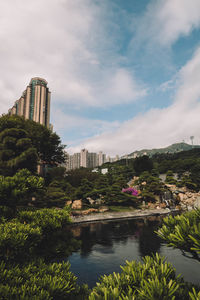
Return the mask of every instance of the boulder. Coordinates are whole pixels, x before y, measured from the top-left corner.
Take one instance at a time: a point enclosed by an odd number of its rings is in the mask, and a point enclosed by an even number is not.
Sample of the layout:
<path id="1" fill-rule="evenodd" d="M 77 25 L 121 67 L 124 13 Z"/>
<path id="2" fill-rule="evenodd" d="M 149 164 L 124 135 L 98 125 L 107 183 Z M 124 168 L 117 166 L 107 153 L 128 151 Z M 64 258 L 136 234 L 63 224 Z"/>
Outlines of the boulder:
<path id="1" fill-rule="evenodd" d="M 106 206 L 103 206 L 99 207 L 98 211 L 101 212 L 105 212 L 109 210 L 110 209 Z"/>
<path id="2" fill-rule="evenodd" d="M 71 200 L 67 201 L 66 200 L 66 205 L 69 206 L 71 206 L 72 202 Z"/>
<path id="3" fill-rule="evenodd" d="M 81 199 L 79 200 L 74 200 L 72 204 L 72 209 L 76 209 L 74 210 L 78 209 L 82 209 L 82 200 Z"/>

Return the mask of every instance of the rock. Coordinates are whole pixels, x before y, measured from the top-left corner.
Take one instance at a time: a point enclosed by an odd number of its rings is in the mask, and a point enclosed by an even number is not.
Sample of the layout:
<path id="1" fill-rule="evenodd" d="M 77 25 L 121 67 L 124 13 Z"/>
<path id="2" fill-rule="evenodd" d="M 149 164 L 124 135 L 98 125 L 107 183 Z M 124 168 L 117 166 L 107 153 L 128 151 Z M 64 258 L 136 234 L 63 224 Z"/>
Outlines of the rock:
<path id="1" fill-rule="evenodd" d="M 69 206 L 71 206 L 72 202 L 71 200 L 67 201 L 66 200 L 66 205 Z"/>
<path id="2" fill-rule="evenodd" d="M 187 207 L 188 211 L 190 211 L 194 208 L 191 206 L 189 206 Z"/>
<path id="3" fill-rule="evenodd" d="M 72 209 L 76 209 L 74 210 L 78 209 L 82 209 L 82 200 L 74 200 L 72 204 Z"/>
<path id="4" fill-rule="evenodd" d="M 99 207 L 98 211 L 101 212 L 105 212 L 109 210 L 110 209 L 106 206 L 103 206 Z"/>
<path id="5" fill-rule="evenodd" d="M 93 205 L 95 202 L 95 200 L 90 197 L 88 197 L 86 198 L 91 205 Z"/>
<path id="6" fill-rule="evenodd" d="M 82 215 L 87 215 L 91 213 L 98 212 L 98 209 L 90 208 L 90 209 L 82 211 Z"/>
<path id="7" fill-rule="evenodd" d="M 104 199 L 103 201 L 100 197 L 99 199 L 96 199 L 95 202 L 96 205 L 102 205 L 100 204 L 104 203 Z"/>
<path id="8" fill-rule="evenodd" d="M 184 200 L 184 194 L 183 193 L 179 193 L 178 196 L 181 202 Z"/>

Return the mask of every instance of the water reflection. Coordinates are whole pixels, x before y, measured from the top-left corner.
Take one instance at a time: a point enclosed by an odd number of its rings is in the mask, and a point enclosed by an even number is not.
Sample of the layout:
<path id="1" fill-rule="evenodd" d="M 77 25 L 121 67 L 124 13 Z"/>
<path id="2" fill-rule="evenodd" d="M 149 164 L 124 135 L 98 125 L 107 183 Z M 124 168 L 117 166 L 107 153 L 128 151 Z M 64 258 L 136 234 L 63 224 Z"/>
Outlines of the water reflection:
<path id="1" fill-rule="evenodd" d="M 200 276 L 200 265 L 199 263 L 183 257 L 180 250 L 168 248 L 154 232 L 161 224 L 163 217 L 150 217 L 138 219 L 134 219 L 87 224 L 75 225 L 71 226 L 71 231 L 76 239 L 81 240 L 81 249 L 65 259 L 71 262 L 71 270 L 78 278 L 78 283 L 88 283 L 90 287 L 94 286 L 96 282 L 101 275 L 108 274 L 115 272 L 120 272 L 120 265 L 124 265 L 126 260 L 140 260 L 143 256 L 158 252 L 162 255 L 166 256 L 170 262 L 172 262 L 178 273 L 182 273 L 186 280 L 196 283 L 200 282 L 198 279 Z"/>
<path id="2" fill-rule="evenodd" d="M 151 253 L 159 252 L 161 240 L 154 232 L 160 224 L 162 219 L 161 217 L 153 217 L 149 218 L 133 219 L 132 220 L 109 222 L 103 222 L 88 224 L 76 225 L 72 226 L 71 230 L 73 234 L 77 239 L 81 240 L 81 248 L 80 253 L 81 257 L 88 257 L 93 250 L 94 246 L 96 250 L 98 245 L 105 246 L 98 248 L 100 252 L 105 253 L 105 251 L 111 253 L 113 252 L 113 244 L 117 245 L 119 243 L 125 246 L 128 240 L 138 240 L 139 250 L 140 256 L 144 256 Z"/>

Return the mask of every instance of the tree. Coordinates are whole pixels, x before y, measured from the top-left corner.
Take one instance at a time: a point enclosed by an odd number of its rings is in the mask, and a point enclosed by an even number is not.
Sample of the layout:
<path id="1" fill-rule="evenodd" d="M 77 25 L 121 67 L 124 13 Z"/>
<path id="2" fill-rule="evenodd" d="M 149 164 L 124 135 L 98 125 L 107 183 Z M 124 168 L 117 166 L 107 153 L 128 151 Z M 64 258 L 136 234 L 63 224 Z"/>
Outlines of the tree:
<path id="1" fill-rule="evenodd" d="M 163 193 L 164 189 L 164 185 L 159 177 L 155 176 L 152 176 L 152 174 L 146 171 L 140 175 L 140 176 L 137 182 L 141 191 L 141 195 L 144 200 L 147 201 L 155 201 L 155 197 L 156 195 L 159 196 Z"/>
<path id="2" fill-rule="evenodd" d="M 54 181 L 47 187 L 42 203 L 40 201 L 40 205 L 44 206 L 44 205 L 49 208 L 52 207 L 58 207 L 63 208 L 65 205 L 67 200 L 69 200 L 68 196 L 66 194 L 62 189 L 57 181 Z"/>
<path id="3" fill-rule="evenodd" d="M 43 187 L 44 183 L 44 182 L 43 178 L 36 176 L 32 175 L 31 172 L 26 169 L 23 169 L 19 171 L 12 177 L 8 176 L 9 177 L 1 176 L 0 177 L 0 205 L 8 206 L 14 210 L 16 210 L 16 206 L 27 205 L 32 199 L 32 197 L 36 195 L 36 193 L 40 192 Z"/>
<path id="4" fill-rule="evenodd" d="M 32 172 L 36 172 L 37 166 L 38 156 L 35 148 L 34 148 L 26 130 L 18 128 L 6 128 L 1 131 L 0 136 L 0 174 L 7 176 L 14 175 L 18 169 L 26 168 Z"/>
<path id="5" fill-rule="evenodd" d="M 168 170 L 166 176 L 165 182 L 169 184 L 176 184 L 177 180 L 176 182 L 176 179 L 174 179 L 174 175 L 172 171 L 170 170 Z"/>
<path id="6" fill-rule="evenodd" d="M 35 157 L 36 153 L 40 162 L 54 166 L 65 161 L 65 155 L 64 150 L 65 146 L 61 144 L 60 138 L 57 134 L 52 132 L 47 128 L 40 124 L 30 120 L 26 120 L 22 117 L 15 115 L 13 116 L 5 115 L 0 118 L 0 132 L 1 136 L 0 143 L 0 164 L 10 159 L 15 159 L 21 154 L 23 159 L 25 160 L 26 156 L 21 153 L 28 150 L 29 166 L 31 166 L 33 162 L 30 160 Z M 15 150 L 14 143 L 17 142 L 17 147 Z M 35 149 L 34 151 L 29 149 L 31 147 Z M 20 165 L 18 169 L 22 168 Z M 34 167 L 35 165 L 35 159 L 34 161 Z"/>
<path id="7" fill-rule="evenodd" d="M 133 164 L 136 174 L 136 175 L 140 175 L 142 172 L 147 171 L 151 171 L 153 168 L 153 163 L 152 159 L 150 159 L 147 155 L 143 155 L 145 156 L 138 157 L 135 159 Z"/>

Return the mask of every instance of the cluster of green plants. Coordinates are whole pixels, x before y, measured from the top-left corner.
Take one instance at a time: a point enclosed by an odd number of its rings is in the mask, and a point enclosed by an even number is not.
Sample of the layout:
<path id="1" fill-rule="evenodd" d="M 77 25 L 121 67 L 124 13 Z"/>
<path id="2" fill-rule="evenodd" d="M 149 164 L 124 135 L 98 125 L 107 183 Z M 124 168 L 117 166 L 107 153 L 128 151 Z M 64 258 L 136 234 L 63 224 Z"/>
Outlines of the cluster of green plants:
<path id="1" fill-rule="evenodd" d="M 163 257 L 162 257 L 157 254 L 153 257 L 147 256 L 143 257 L 143 262 L 139 262 L 133 261 L 129 262 L 127 261 L 125 266 L 121 267 L 122 271 L 121 273 L 114 273 L 107 276 L 106 275 L 102 276 L 97 284 L 93 289 L 89 296 L 89 300 L 106 299 L 118 299 L 123 300 L 136 299 L 140 300 L 145 299 L 159 300 L 178 299 L 186 299 L 184 300 L 193 299 L 197 293 L 200 298 L 200 291 L 198 294 L 195 287 L 185 282 L 180 276 L 176 276 L 176 271 L 171 264 L 166 262 Z"/>
<path id="2" fill-rule="evenodd" d="M 61 256 L 68 256 L 71 252 L 79 247 L 79 242 L 74 239 L 72 233 L 66 228 L 70 223 L 70 219 L 69 215 L 70 213 L 69 209 L 58 210 L 56 209 L 37 209 L 32 211 L 28 210 L 18 212 L 15 218 L 9 220 L 3 219 L 0 225 L 0 257 L 7 261 L 22 261 L 27 260 L 31 257 L 36 257 L 43 254 L 46 259 Z M 49 247 L 50 245 L 54 245 L 53 247 Z"/>
<path id="3" fill-rule="evenodd" d="M 67 226 L 70 224 L 69 209 L 57 210 L 59 209 L 35 209 L 19 210 L 13 219 L 11 218 L 6 209 L 0 208 L 4 215 L 1 220 L 0 229 L 0 257 L 1 261 L 0 268 L 1 277 L 0 282 L 0 293 L 1 299 L 83 299 L 87 292 L 87 287 L 81 287 L 76 284 L 77 279 L 69 270 L 69 264 L 64 262 L 60 263 L 49 263 L 53 260 L 57 259 L 59 256 L 63 258 L 68 256 L 73 251 L 80 247 L 79 242 L 74 239 L 72 234 Z"/>
<path id="4" fill-rule="evenodd" d="M 127 181 L 133 176 L 129 173 L 128 178 L 126 173 L 122 167 L 116 168 L 111 168 L 108 173 L 104 175 L 100 172 L 94 172 L 90 169 L 82 168 L 74 170 L 69 171 L 65 174 L 62 175 L 61 168 L 56 168 L 51 170 L 48 174 L 48 185 L 47 189 L 48 201 L 54 190 L 56 194 L 57 202 L 61 194 L 65 199 L 65 203 L 67 199 L 68 200 L 82 199 L 84 204 L 86 207 L 90 205 L 88 199 L 96 200 L 99 199 L 105 204 L 109 206 L 114 205 L 131 205 L 137 207 L 138 203 L 137 198 L 133 196 L 128 194 L 122 193 L 122 189 L 127 187 Z"/>
<path id="5" fill-rule="evenodd" d="M 41 300 L 66 299 L 77 300 L 86 299 L 88 293 L 87 286 L 80 287 L 77 283 L 77 279 L 74 274 L 70 272 L 70 265 L 68 262 L 56 263 L 50 263 L 46 264 L 43 260 L 39 259 L 29 263 L 21 265 L 11 265 L 3 261 L 0 264 L 0 293 L 1 299 L 11 300 L 16 299 L 24 300 L 26 299 Z"/>
<path id="6" fill-rule="evenodd" d="M 86 286 L 78 286 L 76 282 L 77 278 L 70 272 L 70 267 L 68 263 L 51 263 L 57 258 L 67 257 L 70 253 L 79 247 L 79 242 L 74 239 L 70 230 L 70 209 L 66 205 L 67 200 L 82 199 L 85 206 L 90 205 L 89 199 L 95 200 L 99 199 L 112 208 L 116 205 L 120 207 L 132 206 L 137 207 L 140 203 L 137 196 L 121 192 L 127 188 L 127 182 L 136 175 L 139 177 L 138 182 L 141 191 L 140 198 L 149 201 L 160 195 L 164 189 L 164 185 L 158 177 L 159 172 L 167 172 L 166 182 L 188 187 L 194 189 L 200 189 L 200 172 L 199 149 L 194 149 L 181 154 L 156 156 L 152 158 L 145 156 L 139 157 L 133 160 L 122 160 L 113 164 L 107 164 L 101 167 L 108 167 L 108 173 L 104 175 L 98 172 L 83 168 L 66 172 L 65 168 L 56 165 L 65 161 L 64 147 L 61 143 L 59 136 L 41 125 L 18 116 L 5 116 L 0 117 L 0 263 L 0 295 L 2 299 L 128 299 L 200 299 L 199 287 L 195 287 L 184 282 L 182 278 L 175 275 L 175 269 L 158 255 L 154 257 L 145 257 L 143 263 L 129 262 L 123 267 L 121 273 L 102 277 L 96 287 L 90 292 Z M 157 232 L 170 246 L 177 247 L 192 254 L 195 259 L 199 259 L 200 242 L 200 214 L 198 210 L 179 217 L 165 219 L 163 227 Z M 42 175 L 37 175 L 37 167 L 39 163 L 48 167 L 48 171 Z M 179 175 L 179 181 L 175 182 L 173 175 L 176 171 Z"/>
<path id="7" fill-rule="evenodd" d="M 167 245 L 173 247 L 181 249 L 181 250 L 191 254 L 192 256 L 200 261 L 200 209 L 195 209 L 195 210 L 179 215 L 173 217 L 171 216 L 164 218 L 162 227 L 157 232 L 160 237 L 167 242 Z"/>

